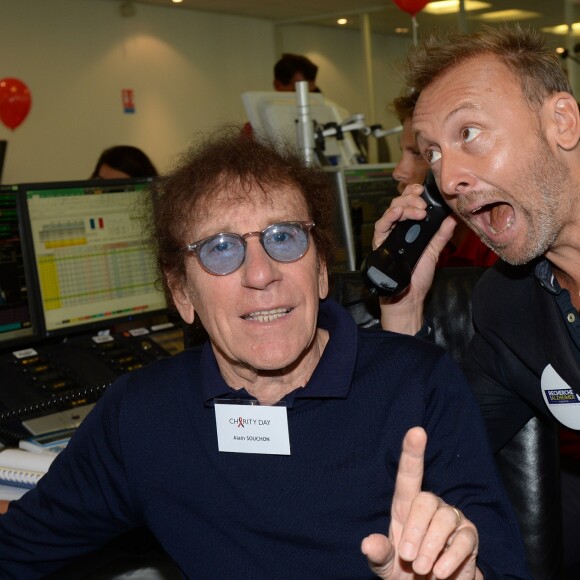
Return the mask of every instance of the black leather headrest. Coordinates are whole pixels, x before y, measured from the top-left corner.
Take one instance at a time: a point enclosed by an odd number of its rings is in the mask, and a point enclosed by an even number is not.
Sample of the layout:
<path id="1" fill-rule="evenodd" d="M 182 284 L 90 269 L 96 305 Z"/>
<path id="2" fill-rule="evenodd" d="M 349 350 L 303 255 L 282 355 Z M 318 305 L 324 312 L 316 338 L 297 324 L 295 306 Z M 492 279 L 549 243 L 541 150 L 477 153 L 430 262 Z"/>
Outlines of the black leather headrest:
<path id="1" fill-rule="evenodd" d="M 485 268 L 473 267 L 451 267 L 437 269 L 432 287 L 427 297 L 425 308 L 425 316 L 430 321 L 435 337 L 435 342 L 446 349 L 459 361 L 465 356 L 467 346 L 473 334 L 471 299 L 474 287 Z M 360 272 L 334 272 L 332 279 L 331 296 L 348 309 L 358 325 L 365 327 L 379 325 L 380 313 L 378 299 L 365 288 Z"/>

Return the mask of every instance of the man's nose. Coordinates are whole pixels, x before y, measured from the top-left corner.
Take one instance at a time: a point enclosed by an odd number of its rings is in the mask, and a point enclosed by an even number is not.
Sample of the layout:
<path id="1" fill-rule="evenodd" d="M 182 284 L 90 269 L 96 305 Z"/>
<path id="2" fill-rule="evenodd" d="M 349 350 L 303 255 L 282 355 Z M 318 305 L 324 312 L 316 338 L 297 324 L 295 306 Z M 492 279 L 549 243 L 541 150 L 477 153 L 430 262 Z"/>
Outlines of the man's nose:
<path id="1" fill-rule="evenodd" d="M 441 157 L 439 176 L 439 185 L 442 191 L 449 195 L 456 195 L 464 193 L 473 189 L 476 180 L 466 164 L 463 156 L 447 153 Z"/>
<path id="2" fill-rule="evenodd" d="M 253 236 L 246 239 L 246 253 L 244 261 L 242 265 L 242 284 L 247 287 L 262 289 L 266 288 L 269 284 L 281 278 L 279 263 L 270 257 L 265 250 L 260 242 L 258 236 Z"/>

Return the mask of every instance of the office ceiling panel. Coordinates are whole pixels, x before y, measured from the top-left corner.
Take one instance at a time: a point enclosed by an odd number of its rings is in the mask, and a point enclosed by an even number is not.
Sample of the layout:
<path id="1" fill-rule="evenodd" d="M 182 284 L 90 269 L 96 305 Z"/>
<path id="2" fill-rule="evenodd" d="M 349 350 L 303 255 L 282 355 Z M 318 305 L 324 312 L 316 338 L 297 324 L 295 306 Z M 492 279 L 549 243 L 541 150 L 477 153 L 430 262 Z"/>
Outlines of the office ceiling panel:
<path id="1" fill-rule="evenodd" d="M 358 0 L 183 0 L 179 5 L 169 0 L 106 0 L 118 4 L 120 10 L 123 5 L 137 9 L 140 4 L 148 4 L 175 10 L 195 10 L 267 19 L 279 24 L 301 22 L 327 26 L 337 26 L 336 21 L 339 16 L 345 16 L 349 21 L 346 27 L 356 28 L 360 27 L 360 14 L 369 13 L 372 31 L 385 34 L 396 34 L 395 29 L 406 28 L 410 31 L 402 33 L 411 36 L 411 17 L 397 6 L 393 0 L 372 1 Z M 470 30 L 475 29 L 484 23 L 496 24 L 511 18 L 514 10 L 524 11 L 515 17 L 520 21 L 539 29 L 564 24 L 566 17 L 565 4 L 569 4 L 569 14 L 572 19 L 580 20 L 578 0 L 479 0 L 487 5 L 467 12 L 467 25 Z M 420 32 L 427 32 L 433 28 L 458 27 L 458 15 L 456 11 L 446 15 L 431 15 L 424 9 L 416 16 Z"/>

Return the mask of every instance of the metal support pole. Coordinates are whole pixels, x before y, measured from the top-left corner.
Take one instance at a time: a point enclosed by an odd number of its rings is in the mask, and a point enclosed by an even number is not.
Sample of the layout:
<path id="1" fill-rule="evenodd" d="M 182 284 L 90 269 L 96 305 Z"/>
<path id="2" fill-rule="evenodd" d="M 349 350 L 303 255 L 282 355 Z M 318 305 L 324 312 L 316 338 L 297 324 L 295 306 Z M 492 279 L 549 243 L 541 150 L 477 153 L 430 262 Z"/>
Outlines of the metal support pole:
<path id="1" fill-rule="evenodd" d="M 565 22 L 568 28 L 566 39 L 566 47 L 568 50 L 570 55 L 574 55 L 575 38 L 572 26 L 574 22 L 574 12 L 575 2 L 572 0 L 564 0 L 564 6 Z M 576 66 L 572 65 L 567 67 L 568 77 L 571 86 L 577 95 L 576 81 L 577 77 Z"/>
<path id="2" fill-rule="evenodd" d="M 298 119 L 297 128 L 297 135 L 298 147 L 303 153 L 305 161 L 307 165 L 312 165 L 316 163 L 316 159 L 314 133 L 314 129 L 310 114 L 309 97 L 309 89 L 307 81 L 300 81 L 295 83 Z"/>
<path id="3" fill-rule="evenodd" d="M 376 120 L 376 112 L 375 93 L 373 67 L 372 48 L 372 39 L 371 32 L 370 17 L 368 13 L 361 14 L 361 32 L 365 74 L 368 112 L 366 117 L 372 125 Z M 369 140 L 369 162 L 377 162 L 377 149 L 375 140 Z"/>
<path id="4" fill-rule="evenodd" d="M 467 33 L 468 31 L 467 18 L 464 0 L 459 0 L 458 24 L 458 29 L 460 32 Z"/>

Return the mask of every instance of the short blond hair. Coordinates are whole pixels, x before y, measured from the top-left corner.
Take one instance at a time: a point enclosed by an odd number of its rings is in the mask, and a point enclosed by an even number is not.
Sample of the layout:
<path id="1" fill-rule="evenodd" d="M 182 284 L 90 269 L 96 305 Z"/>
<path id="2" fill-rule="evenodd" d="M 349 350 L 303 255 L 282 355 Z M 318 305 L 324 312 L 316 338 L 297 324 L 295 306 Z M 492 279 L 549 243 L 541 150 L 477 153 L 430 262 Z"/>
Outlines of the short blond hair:
<path id="1" fill-rule="evenodd" d="M 433 35 L 411 49 L 407 55 L 405 76 L 407 86 L 418 94 L 443 74 L 458 65 L 474 57 L 485 55 L 493 55 L 507 67 L 519 81 L 524 97 L 530 106 L 535 109 L 539 108 L 548 97 L 561 91 L 573 94 L 572 88 L 560 64 L 559 58 L 555 50 L 548 47 L 544 36 L 536 30 L 518 25 L 504 25 L 497 28 L 485 27 L 479 32 L 469 34 L 450 29 L 445 35 Z"/>

